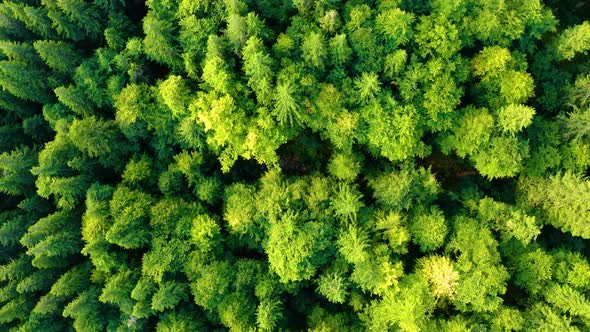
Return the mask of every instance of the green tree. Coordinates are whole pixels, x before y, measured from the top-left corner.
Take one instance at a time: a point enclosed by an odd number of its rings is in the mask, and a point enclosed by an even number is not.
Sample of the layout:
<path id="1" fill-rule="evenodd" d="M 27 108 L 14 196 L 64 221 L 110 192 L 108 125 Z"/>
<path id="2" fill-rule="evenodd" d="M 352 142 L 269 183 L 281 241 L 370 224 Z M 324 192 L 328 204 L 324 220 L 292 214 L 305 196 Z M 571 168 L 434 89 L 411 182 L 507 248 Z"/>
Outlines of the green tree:
<path id="1" fill-rule="evenodd" d="M 569 173 L 564 173 L 542 178 L 521 178 L 518 185 L 520 202 L 525 206 L 538 208 L 543 211 L 542 217 L 544 221 L 559 228 L 564 231 L 583 238 L 589 238 L 586 214 L 589 214 L 590 209 L 587 205 L 585 197 L 588 193 L 587 187 L 590 186 L 590 182 L 583 177 Z"/>
<path id="2" fill-rule="evenodd" d="M 328 51 L 330 58 L 330 63 L 336 66 L 340 66 L 348 62 L 351 58 L 352 52 L 348 43 L 346 34 L 338 34 L 330 39 L 328 42 Z"/>
<path id="3" fill-rule="evenodd" d="M 74 69 L 82 62 L 82 55 L 69 43 L 61 41 L 45 40 L 38 40 L 33 45 L 40 57 L 50 68 L 60 73 L 69 74 L 73 73 Z"/>
<path id="4" fill-rule="evenodd" d="M 114 192 L 110 204 L 110 210 L 113 217 L 114 221 L 106 234 L 106 240 L 124 248 L 139 248 L 147 244 L 150 238 L 148 219 L 148 210 L 152 200 L 151 196 L 138 190 L 133 190 L 123 186 L 119 186 Z"/>
<path id="5" fill-rule="evenodd" d="M 301 47 L 303 59 L 309 64 L 314 67 L 323 68 L 325 64 L 327 53 L 325 42 L 324 38 L 322 34 L 317 32 L 311 32 L 304 37 Z"/>
<path id="6" fill-rule="evenodd" d="M 299 226 L 297 220 L 297 214 L 287 212 L 281 218 L 270 226 L 268 233 L 268 240 L 265 250 L 267 254 L 270 267 L 280 278 L 284 283 L 310 279 L 327 258 L 326 252 L 327 242 L 329 235 L 329 229 L 316 222 L 308 222 Z"/>
<path id="7" fill-rule="evenodd" d="M 412 13 L 408 13 L 398 8 L 390 9 L 379 14 L 375 20 L 376 25 L 379 29 L 387 38 L 392 39 L 392 42 L 397 45 L 403 45 L 410 41 L 412 37 L 412 25 L 415 18 Z"/>
<path id="8" fill-rule="evenodd" d="M 297 104 L 297 102 L 294 97 L 295 90 L 294 86 L 287 82 L 288 83 L 277 83 L 276 90 L 274 96 L 275 105 L 274 110 L 274 114 L 279 123 L 283 124 L 287 123 L 292 126 L 301 122 L 300 108 Z"/>
<path id="9" fill-rule="evenodd" d="M 72 123 L 68 133 L 74 145 L 81 151 L 90 157 L 107 157 L 108 154 L 114 153 L 118 150 L 117 145 L 123 144 L 124 140 L 119 133 L 115 124 L 113 121 L 106 121 L 93 117 L 87 117 L 81 120 L 76 119 Z"/>
<path id="10" fill-rule="evenodd" d="M 556 57 L 560 60 L 571 60 L 578 54 L 586 55 L 590 49 L 590 40 L 587 35 L 590 31 L 590 22 L 584 22 L 582 23 L 568 28 L 561 32 L 560 36 L 556 39 L 554 48 L 555 48 Z"/>
<path id="11" fill-rule="evenodd" d="M 507 270 L 501 263 L 500 255 L 497 249 L 498 244 L 490 230 L 483 225 L 479 224 L 477 220 L 464 217 L 458 217 L 454 222 L 455 230 L 446 249 L 458 255 L 456 267 L 459 277 L 453 303 L 459 310 L 466 312 L 490 312 L 496 310 L 501 305 L 503 300 L 500 296 L 506 292 L 506 283 L 509 277 Z"/>
<path id="12" fill-rule="evenodd" d="M 188 107 L 190 103 L 190 92 L 186 82 L 179 76 L 171 76 L 159 86 L 159 91 L 164 101 L 164 102 L 177 118 L 186 115 L 188 112 Z"/>
<path id="13" fill-rule="evenodd" d="M 360 100 L 361 102 L 366 104 L 375 97 L 379 94 L 380 88 L 380 84 L 379 79 L 376 73 L 363 73 L 360 77 L 355 80 L 354 84 L 359 94 Z"/>
<path id="14" fill-rule="evenodd" d="M 437 206 L 432 206 L 429 210 L 425 208 L 417 209 L 417 210 L 409 223 L 409 230 L 412 236 L 412 241 L 420 246 L 421 251 L 426 252 L 432 251 L 440 248 L 443 244 L 448 231 L 448 227 L 447 222 L 443 213 Z"/>
<path id="15" fill-rule="evenodd" d="M 182 59 L 179 53 L 176 41 L 176 30 L 173 24 L 174 21 L 171 13 L 161 13 L 164 11 L 158 11 L 150 10 L 143 20 L 143 30 L 145 34 L 143 41 L 144 49 L 147 56 L 155 61 L 168 65 L 173 69 L 178 70 L 182 68 Z"/>
<path id="16" fill-rule="evenodd" d="M 11 195 L 30 195 L 30 193 L 34 191 L 34 178 L 30 172 L 30 170 L 37 162 L 37 151 L 25 147 L 9 152 L 0 153 L 0 192 Z"/>
<path id="17" fill-rule="evenodd" d="M 75 25 L 77 29 L 84 31 L 85 35 L 90 38 L 97 39 L 101 36 L 104 23 L 103 16 L 99 15 L 102 11 L 93 3 L 87 3 L 81 0 L 57 0 L 57 5 L 62 13 L 66 15 L 67 19 L 71 21 Z M 50 11 L 50 17 L 54 20 L 54 24 L 59 14 L 55 13 L 53 18 Z"/>
<path id="18" fill-rule="evenodd" d="M 263 105 L 269 105 L 271 102 L 271 94 L 273 81 L 272 68 L 273 63 L 271 57 L 267 54 L 265 54 L 262 42 L 261 40 L 255 37 L 251 37 L 247 41 L 245 46 L 242 51 L 244 60 L 244 70 L 248 78 L 248 85 L 255 92 L 258 102 Z"/>
<path id="19" fill-rule="evenodd" d="M 47 77 L 52 77 L 44 68 L 29 64 L 17 61 L 5 61 L 0 61 L 0 70 L 3 74 L 0 78 L 0 86 L 7 91 L 19 98 L 39 103 L 50 103 L 53 99 L 48 82 Z"/>

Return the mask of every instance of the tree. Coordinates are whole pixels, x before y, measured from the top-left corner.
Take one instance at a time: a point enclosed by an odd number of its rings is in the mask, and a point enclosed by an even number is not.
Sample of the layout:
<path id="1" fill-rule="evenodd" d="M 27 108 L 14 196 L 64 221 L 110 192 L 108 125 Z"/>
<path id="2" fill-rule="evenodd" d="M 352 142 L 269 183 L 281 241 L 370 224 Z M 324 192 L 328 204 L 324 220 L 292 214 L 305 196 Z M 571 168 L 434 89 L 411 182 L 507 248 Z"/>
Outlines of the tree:
<path id="1" fill-rule="evenodd" d="M 550 284 L 546 290 L 544 295 L 547 301 L 551 304 L 558 310 L 568 313 L 573 316 L 578 316 L 586 320 L 590 317 L 590 303 L 583 294 L 581 294 L 567 285 L 563 286 L 555 284 Z"/>
<path id="2" fill-rule="evenodd" d="M 33 63 L 38 62 L 38 57 L 34 54 L 33 49 L 30 44 L 26 43 L 20 43 L 8 41 L 2 41 L 0 44 L 0 50 L 8 59 L 24 63 Z"/>
<path id="3" fill-rule="evenodd" d="M 424 129 L 418 125 L 418 115 L 414 106 L 408 105 L 409 106 L 388 105 L 384 107 L 375 102 L 368 105 L 361 110 L 361 115 L 367 126 L 364 133 L 367 144 L 375 155 L 380 155 L 392 161 L 403 161 L 416 156 L 427 156 L 428 147 L 420 140 Z"/>
<path id="4" fill-rule="evenodd" d="M 95 106 L 88 98 L 88 97 L 80 87 L 72 85 L 66 86 L 59 87 L 54 90 L 56 96 L 60 102 L 68 107 L 77 114 L 81 116 L 89 116 L 93 114 Z"/>
<path id="5" fill-rule="evenodd" d="M 150 100 L 150 93 L 148 88 L 144 85 L 131 84 L 124 87 L 116 99 L 114 105 L 116 111 L 115 116 L 115 121 L 125 136 L 132 141 L 137 141 L 148 136 L 148 130 L 144 112 Z"/>
<path id="6" fill-rule="evenodd" d="M 91 157 L 107 157 L 108 154 L 115 153 L 118 149 L 117 145 L 123 144 L 124 140 L 119 133 L 115 124 L 113 121 L 106 121 L 93 117 L 87 117 L 81 120 L 75 119 L 72 123 L 69 129 L 69 136 L 75 146 L 82 152 Z"/>
<path id="7" fill-rule="evenodd" d="M 384 329 L 394 326 L 403 331 L 418 331 L 425 327 L 427 314 L 433 310 L 434 300 L 428 289 L 428 285 L 424 279 L 412 275 L 405 278 L 398 292 L 391 290 L 384 296 L 382 301 L 372 303 L 370 313 L 373 318 L 371 328 L 375 330 Z"/>
<path id="8" fill-rule="evenodd" d="M 69 74 L 73 73 L 74 69 L 82 62 L 82 56 L 74 48 L 72 44 L 63 41 L 41 40 L 37 40 L 33 45 L 40 57 L 50 68 L 60 73 Z"/>
<path id="9" fill-rule="evenodd" d="M 256 324 L 261 330 L 266 331 L 270 331 L 276 328 L 278 322 L 284 317 L 281 311 L 281 302 L 278 300 L 267 299 L 263 299 L 259 304 L 256 311 Z"/>
<path id="10" fill-rule="evenodd" d="M 302 56 L 304 60 L 311 66 L 319 68 L 323 68 L 325 64 L 325 59 L 327 55 L 327 51 L 325 48 L 325 42 L 324 38 L 322 34 L 317 32 L 311 32 L 304 37 L 301 47 L 303 53 Z"/>
<path id="11" fill-rule="evenodd" d="M 533 108 L 523 105 L 516 105 L 512 104 L 502 108 L 498 112 L 498 123 L 504 132 L 511 133 L 515 133 L 521 131 L 530 125 L 535 112 Z"/>
<path id="12" fill-rule="evenodd" d="M 159 290 L 155 293 L 152 299 L 152 309 L 158 311 L 162 311 L 173 308 L 181 301 L 185 299 L 187 294 L 185 285 L 181 283 L 170 282 L 166 282 L 160 286 Z"/>
<path id="13" fill-rule="evenodd" d="M 379 94 L 380 88 L 380 83 L 378 77 L 376 73 L 363 73 L 360 77 L 356 79 L 354 83 L 355 87 L 358 91 L 360 96 L 360 101 L 365 104 L 366 104 L 375 97 Z"/>
<path id="14" fill-rule="evenodd" d="M 445 256 L 428 256 L 419 260 L 419 273 L 423 274 L 425 278 L 431 286 L 432 292 L 435 298 L 447 298 L 452 299 L 455 294 L 459 279 L 459 274 L 455 269 L 451 260 Z"/>
<path id="15" fill-rule="evenodd" d="M 180 70 L 182 67 L 182 59 L 179 54 L 177 45 L 175 41 L 176 33 L 174 26 L 172 24 L 173 20 L 171 15 L 168 13 L 149 11 L 143 22 L 143 30 L 145 34 L 143 41 L 144 49 L 147 56 L 155 61 L 171 66 L 174 70 Z"/>
<path id="16" fill-rule="evenodd" d="M 16 97 L 39 103 L 50 103 L 53 99 L 50 90 L 50 86 L 45 78 L 51 77 L 44 68 L 30 64 L 17 61 L 6 61 L 0 61 L 0 70 L 3 74 L 0 80 L 0 85 L 5 90 L 9 92 Z"/>
<path id="17" fill-rule="evenodd" d="M 588 73 L 588 1 L 388 0 L 373 1 L 253 0 L 0 0 L 0 322 L 2 330 L 19 331 L 253 331 L 298 330 L 321 331 L 567 331 L 590 330 L 590 262 L 588 258 L 588 170 L 590 166 L 590 77 Z"/>
<path id="18" fill-rule="evenodd" d="M 274 114 L 279 123 L 283 124 L 287 123 L 292 126 L 301 122 L 300 107 L 293 96 L 295 92 L 295 88 L 289 83 L 279 83 L 276 87 L 275 95 L 274 100 L 275 101 Z"/>
<path id="19" fill-rule="evenodd" d="M 340 66 L 346 63 L 350 60 L 352 54 L 352 50 L 348 44 L 346 34 L 338 34 L 330 39 L 328 42 L 329 46 L 328 51 L 330 58 L 330 63 L 336 66 Z"/>
<path id="20" fill-rule="evenodd" d="M 412 37 L 412 28 L 411 26 L 415 18 L 412 13 L 408 13 L 398 8 L 390 9 L 379 14 L 375 20 L 375 24 L 388 39 L 392 39 L 392 42 L 396 45 L 403 45 L 410 41 Z"/>
<path id="21" fill-rule="evenodd" d="M 328 230 L 320 224 L 316 222 L 307 222 L 300 226 L 296 224 L 298 216 L 292 212 L 287 212 L 281 218 L 270 226 L 268 233 L 268 242 L 265 249 L 271 269 L 278 275 L 283 283 L 293 282 L 297 281 L 310 279 L 316 272 L 320 265 L 326 261 L 326 253 L 327 241 L 329 237 Z"/>
<path id="22" fill-rule="evenodd" d="M 248 85 L 255 92 L 258 102 L 263 105 L 269 105 L 271 101 L 271 95 L 273 79 L 272 70 L 273 63 L 271 57 L 265 53 L 261 40 L 256 37 L 250 37 L 242 51 L 244 60 L 244 70 L 248 78 Z"/>
<path id="23" fill-rule="evenodd" d="M 244 109 L 237 107 L 236 102 L 231 96 L 227 95 L 217 98 L 212 95 L 201 95 L 197 102 L 192 104 L 197 115 L 198 120 L 203 124 L 205 132 L 213 132 L 208 140 L 208 144 L 214 149 L 218 151 L 222 151 L 219 158 L 224 172 L 227 172 L 243 151 L 243 138 L 246 133 L 247 123 L 243 120 L 246 118 Z"/>
<path id="24" fill-rule="evenodd" d="M 541 209 L 543 213 L 542 217 L 546 222 L 555 226 L 566 232 L 570 232 L 575 236 L 579 236 L 583 238 L 589 238 L 586 215 L 589 213 L 590 209 L 587 205 L 585 197 L 588 191 L 586 188 L 590 187 L 590 182 L 581 176 L 568 173 L 563 173 L 544 178 L 522 178 L 519 182 L 519 198 L 522 205 Z"/>
<path id="25" fill-rule="evenodd" d="M 159 86 L 159 90 L 164 102 L 177 118 L 186 115 L 190 101 L 190 92 L 185 81 L 179 76 L 171 76 Z"/>
<path id="26" fill-rule="evenodd" d="M 428 209 L 424 208 L 417 208 L 415 214 L 409 223 L 409 230 L 412 236 L 412 241 L 420 246 L 421 251 L 425 252 L 429 252 L 440 248 L 443 244 L 448 231 L 448 227 L 447 222 L 443 213 L 435 204 Z"/>
<path id="27" fill-rule="evenodd" d="M 429 16 L 422 16 L 417 24 L 415 34 L 415 40 L 419 47 L 419 53 L 422 57 L 433 56 L 439 56 L 445 58 L 449 58 L 461 48 L 461 41 L 459 37 L 459 32 L 455 24 L 449 21 L 447 18 L 433 15 Z"/>
<path id="28" fill-rule="evenodd" d="M 9 152 L 0 153 L 0 192 L 12 195 L 29 195 L 34 189 L 34 178 L 30 172 L 30 170 L 37 162 L 37 151 L 25 147 Z"/>
<path id="29" fill-rule="evenodd" d="M 406 51 L 402 49 L 403 50 L 397 50 L 387 55 L 384 60 L 384 77 L 389 79 L 393 79 L 397 73 L 398 74 L 403 69 L 408 58 L 408 55 Z"/>
<path id="30" fill-rule="evenodd" d="M 347 292 L 347 283 L 345 279 L 341 276 L 337 274 L 322 274 L 318 279 L 318 283 L 317 292 L 327 298 L 330 302 L 335 303 L 342 303 L 346 300 Z"/>
<path id="31" fill-rule="evenodd" d="M 88 189 L 86 193 L 86 202 L 85 200 L 86 209 L 82 217 L 81 230 L 82 239 L 86 244 L 80 253 L 89 256 L 90 260 L 97 271 L 109 272 L 117 268 L 120 263 L 117 259 L 117 256 L 109 252 L 111 246 L 106 239 L 107 233 L 113 222 L 113 218 L 110 213 L 109 202 L 111 199 L 114 191 L 113 187 L 97 183 L 93 183 Z"/>
<path id="32" fill-rule="evenodd" d="M 101 316 L 103 306 L 98 299 L 100 295 L 100 287 L 93 286 L 83 292 L 75 299 L 66 306 L 63 312 L 63 316 L 72 318 L 74 321 L 73 325 L 77 330 L 84 331 L 99 331 L 103 329 L 106 324 L 104 316 Z"/>
<path id="33" fill-rule="evenodd" d="M 221 302 L 228 291 L 230 283 L 234 278 L 235 272 L 228 261 L 214 261 L 208 264 L 195 264 L 191 269 L 191 274 L 188 275 L 191 277 L 191 288 L 195 303 L 200 306 L 206 309 L 211 310 L 215 309 Z"/>
<path id="34" fill-rule="evenodd" d="M 123 314 L 130 315 L 133 309 L 134 302 L 131 297 L 131 293 L 137 281 L 137 274 L 133 273 L 133 271 L 122 271 L 111 276 L 107 279 L 104 287 L 98 299 L 100 301 L 104 303 L 110 303 L 116 305 Z"/>
<path id="35" fill-rule="evenodd" d="M 495 178 L 514 176 L 520 172 L 522 168 L 523 160 L 527 158 L 529 153 L 529 148 L 527 142 L 514 137 L 501 137 L 492 138 L 488 145 L 476 154 L 473 159 L 476 168 L 480 171 L 482 175 L 486 176 L 492 179 Z"/>
<path id="36" fill-rule="evenodd" d="M 150 195 L 137 190 L 133 190 L 123 186 L 119 186 L 114 192 L 110 204 L 110 210 L 114 220 L 113 224 L 106 233 L 106 237 L 107 241 L 125 248 L 140 248 L 147 244 L 150 238 L 149 229 L 149 224 L 147 224 L 149 207 L 152 200 Z"/>
<path id="37" fill-rule="evenodd" d="M 480 217 L 487 221 L 492 221 L 495 227 L 501 234 L 503 240 L 507 241 L 513 238 L 519 240 L 522 244 L 527 245 L 534 241 L 541 232 L 540 228 L 534 216 L 529 216 L 521 210 L 504 203 L 496 202 L 489 198 L 484 198 L 479 201 L 478 212 Z"/>
<path id="38" fill-rule="evenodd" d="M 334 214 L 338 217 L 345 223 L 355 223 L 359 209 L 363 207 L 363 203 L 361 202 L 362 196 L 355 188 L 349 185 L 344 184 L 340 184 L 335 192 L 334 191 L 334 196 L 331 200 L 330 204 L 334 211 Z"/>
<path id="39" fill-rule="evenodd" d="M 345 181 L 354 181 L 358 175 L 360 171 L 361 166 L 357 156 L 352 154 L 338 153 L 333 155 L 328 166 L 328 170 L 331 175 L 335 176 L 338 180 Z"/>
<path id="40" fill-rule="evenodd" d="M 373 196 L 379 204 L 386 208 L 398 211 L 410 208 L 412 204 L 429 203 L 436 195 L 440 190 L 439 185 L 430 171 L 423 168 L 417 170 L 403 169 L 400 171 L 389 171 L 369 180 L 369 185 L 374 191 Z M 390 183 L 396 183 L 396 186 L 391 186 Z"/>
<path id="41" fill-rule="evenodd" d="M 210 35 L 207 40 L 207 49 L 203 66 L 202 79 L 206 83 L 214 90 L 220 93 L 229 93 L 232 89 L 233 77 L 232 72 L 224 59 L 224 50 L 225 46 L 222 39 L 214 35 Z"/>
<path id="42" fill-rule="evenodd" d="M 203 323 L 204 319 L 199 319 L 195 318 L 194 311 L 190 308 L 177 312 L 167 312 L 161 315 L 156 327 L 158 331 L 168 332 L 181 331 L 191 331 L 205 329 L 207 324 Z"/>
<path id="43" fill-rule="evenodd" d="M 466 312 L 491 312 L 497 309 L 503 301 L 500 296 L 506 292 L 506 283 L 509 277 L 507 270 L 501 263 L 500 255 L 497 249 L 498 244 L 489 229 L 474 219 L 463 217 L 458 217 L 454 222 L 455 230 L 450 241 L 447 245 L 447 250 L 458 255 L 456 266 L 459 276 L 453 300 L 453 304 L 460 310 Z"/>
<path id="44" fill-rule="evenodd" d="M 52 25 L 52 21 L 48 16 L 48 8 L 44 7 L 31 6 L 25 3 L 5 2 L 1 5 L 12 14 L 6 17 L 10 17 L 14 20 L 15 19 L 22 22 L 25 27 L 32 32 L 44 38 L 58 38 L 57 32 Z"/>
<path id="45" fill-rule="evenodd" d="M 588 37 L 588 33 L 590 30 L 590 23 L 586 22 L 565 29 L 557 39 L 554 46 L 557 59 L 562 60 L 572 60 L 579 52 L 585 56 L 590 49 L 590 40 Z"/>
<path id="46" fill-rule="evenodd" d="M 104 23 L 103 18 L 100 14 L 102 11 L 94 4 L 87 3 L 81 0 L 57 0 L 57 6 L 77 28 L 85 32 L 86 36 L 94 39 L 98 39 L 101 36 Z"/>
<path id="47" fill-rule="evenodd" d="M 375 218 L 374 227 L 378 234 L 382 234 L 382 237 L 387 241 L 389 246 L 388 249 L 397 254 L 404 254 L 408 252 L 408 244 L 410 241 L 410 232 L 408 228 L 407 222 L 403 216 L 395 212 L 391 212 L 376 211 L 374 218 Z"/>

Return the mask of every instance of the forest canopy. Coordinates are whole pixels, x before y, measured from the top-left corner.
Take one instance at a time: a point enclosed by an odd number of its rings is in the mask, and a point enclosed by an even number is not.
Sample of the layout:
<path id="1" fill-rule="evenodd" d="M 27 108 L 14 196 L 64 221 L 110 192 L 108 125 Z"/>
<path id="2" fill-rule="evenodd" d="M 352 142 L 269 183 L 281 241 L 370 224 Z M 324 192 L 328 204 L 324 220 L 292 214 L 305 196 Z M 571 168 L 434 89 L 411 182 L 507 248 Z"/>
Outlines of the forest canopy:
<path id="1" fill-rule="evenodd" d="M 24 331 L 589 331 L 590 322 L 590 1 L 575 0 L 0 0 L 0 330 Z"/>

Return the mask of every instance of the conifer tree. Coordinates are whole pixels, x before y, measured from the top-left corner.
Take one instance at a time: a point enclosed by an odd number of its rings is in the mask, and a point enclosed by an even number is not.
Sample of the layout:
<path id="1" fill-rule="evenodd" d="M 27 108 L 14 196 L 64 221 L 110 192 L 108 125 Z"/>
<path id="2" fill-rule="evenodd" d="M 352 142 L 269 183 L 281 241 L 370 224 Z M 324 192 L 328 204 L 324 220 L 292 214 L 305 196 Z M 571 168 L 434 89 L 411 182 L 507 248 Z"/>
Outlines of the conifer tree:
<path id="1" fill-rule="evenodd" d="M 587 180 L 579 176 L 574 175 L 570 173 L 566 173 L 539 179 L 529 178 L 522 178 L 519 184 L 519 188 L 521 195 L 522 203 L 528 206 L 536 207 L 543 210 L 543 217 L 546 222 L 574 235 L 586 238 L 590 236 L 587 231 L 585 215 L 589 212 L 586 201 L 584 198 L 588 191 L 585 188 L 590 184 Z"/>
<path id="2" fill-rule="evenodd" d="M 69 74 L 73 73 L 74 69 L 80 64 L 82 57 L 74 48 L 72 44 L 61 41 L 43 40 L 39 40 L 34 43 L 35 50 L 47 65 L 54 70 L 60 73 Z"/>

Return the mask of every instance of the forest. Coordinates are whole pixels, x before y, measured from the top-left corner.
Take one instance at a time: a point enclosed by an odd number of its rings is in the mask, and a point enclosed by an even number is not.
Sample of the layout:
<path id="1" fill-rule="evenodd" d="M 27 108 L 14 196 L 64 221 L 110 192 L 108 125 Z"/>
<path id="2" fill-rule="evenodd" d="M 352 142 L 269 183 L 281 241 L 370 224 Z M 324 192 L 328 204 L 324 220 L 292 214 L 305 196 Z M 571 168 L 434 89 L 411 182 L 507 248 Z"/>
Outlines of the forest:
<path id="1" fill-rule="evenodd" d="M 0 0 L 0 330 L 17 332 L 109 331 L 337 331 L 538 331 L 590 331 L 590 0 Z"/>

